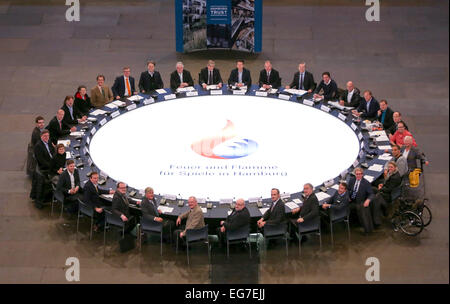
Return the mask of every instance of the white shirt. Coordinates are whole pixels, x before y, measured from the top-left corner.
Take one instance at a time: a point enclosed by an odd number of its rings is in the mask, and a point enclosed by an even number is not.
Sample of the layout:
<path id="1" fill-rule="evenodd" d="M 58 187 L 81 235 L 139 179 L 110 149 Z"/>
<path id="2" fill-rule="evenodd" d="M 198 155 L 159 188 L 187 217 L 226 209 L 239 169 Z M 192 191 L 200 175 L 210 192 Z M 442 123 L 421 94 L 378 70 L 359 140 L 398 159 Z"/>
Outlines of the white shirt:
<path id="1" fill-rule="evenodd" d="M 74 173 L 71 173 L 68 169 L 67 171 L 68 173 L 70 178 L 71 184 L 71 189 L 75 188 L 75 184 Z"/>
<path id="2" fill-rule="evenodd" d="M 347 101 L 349 104 L 351 102 L 352 96 L 354 93 L 354 88 L 352 91 L 348 92 Z"/>
<path id="3" fill-rule="evenodd" d="M 410 148 L 409 150 L 405 149 L 403 153 L 403 155 L 405 158 L 406 160 L 409 154 Z"/>
<path id="4" fill-rule="evenodd" d="M 183 83 L 183 73 L 178 73 L 180 79 L 180 83 Z"/>
<path id="5" fill-rule="evenodd" d="M 328 86 L 331 82 L 331 78 L 326 84 L 324 81 L 324 84 Z"/>

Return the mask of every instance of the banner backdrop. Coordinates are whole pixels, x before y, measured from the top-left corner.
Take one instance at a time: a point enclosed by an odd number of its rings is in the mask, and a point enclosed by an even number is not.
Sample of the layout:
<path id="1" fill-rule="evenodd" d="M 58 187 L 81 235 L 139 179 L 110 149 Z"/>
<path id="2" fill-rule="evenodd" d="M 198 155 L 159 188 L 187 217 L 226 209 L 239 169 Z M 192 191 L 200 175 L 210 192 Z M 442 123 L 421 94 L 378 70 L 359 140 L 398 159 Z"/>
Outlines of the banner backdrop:
<path id="1" fill-rule="evenodd" d="M 262 0 L 176 0 L 175 7 L 176 29 L 176 52 L 188 52 L 207 49 L 228 49 L 251 52 L 261 52 L 262 38 Z"/>

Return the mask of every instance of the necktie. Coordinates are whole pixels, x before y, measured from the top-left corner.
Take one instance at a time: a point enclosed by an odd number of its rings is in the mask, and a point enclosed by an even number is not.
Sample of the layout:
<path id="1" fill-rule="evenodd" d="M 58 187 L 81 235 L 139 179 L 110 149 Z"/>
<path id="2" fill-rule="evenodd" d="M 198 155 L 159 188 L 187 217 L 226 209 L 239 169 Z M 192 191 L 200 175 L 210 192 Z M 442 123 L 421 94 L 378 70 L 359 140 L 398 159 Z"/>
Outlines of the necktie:
<path id="1" fill-rule="evenodd" d="M 357 191 L 358 193 L 359 185 L 360 181 L 358 179 L 355 183 L 355 184 L 352 194 L 352 199 L 355 199 L 356 197 Z"/>
<path id="2" fill-rule="evenodd" d="M 57 121 L 59 122 L 60 129 L 62 130 L 62 125 L 61 121 Z"/>
<path id="3" fill-rule="evenodd" d="M 242 83 L 242 72 L 238 72 L 238 83 Z"/>
<path id="4" fill-rule="evenodd" d="M 53 157 L 49 149 L 48 143 L 45 143 L 44 141 L 44 143 L 49 154 L 50 158 L 54 158 Z"/>
<path id="5" fill-rule="evenodd" d="M 74 120 L 73 113 L 73 108 L 71 107 L 69 107 L 69 112 L 72 119 L 73 120 Z"/>
<path id="6" fill-rule="evenodd" d="M 270 76 L 270 72 L 271 71 L 267 72 L 267 82 L 269 82 Z"/>
<path id="7" fill-rule="evenodd" d="M 183 83 L 183 77 L 182 72 L 180 75 L 179 73 L 180 83 Z"/>
<path id="8" fill-rule="evenodd" d="M 303 73 L 301 73 L 300 76 L 300 80 L 299 89 L 303 89 Z"/>
<path id="9" fill-rule="evenodd" d="M 272 202 L 272 205 L 270 209 L 271 211 L 272 212 L 275 206 L 276 202 Z"/>
<path id="10" fill-rule="evenodd" d="M 97 193 L 98 193 L 98 186 L 96 185 L 94 185 Z"/>
<path id="11" fill-rule="evenodd" d="M 103 87 L 101 89 L 102 95 L 105 99 L 105 93 Z"/>
<path id="12" fill-rule="evenodd" d="M 212 73 L 210 70 L 208 73 L 208 85 L 211 85 L 212 83 Z"/>
<path id="13" fill-rule="evenodd" d="M 128 96 L 129 96 L 133 95 L 131 94 L 131 90 L 129 80 L 129 78 L 126 78 L 126 84 L 128 92 Z"/>

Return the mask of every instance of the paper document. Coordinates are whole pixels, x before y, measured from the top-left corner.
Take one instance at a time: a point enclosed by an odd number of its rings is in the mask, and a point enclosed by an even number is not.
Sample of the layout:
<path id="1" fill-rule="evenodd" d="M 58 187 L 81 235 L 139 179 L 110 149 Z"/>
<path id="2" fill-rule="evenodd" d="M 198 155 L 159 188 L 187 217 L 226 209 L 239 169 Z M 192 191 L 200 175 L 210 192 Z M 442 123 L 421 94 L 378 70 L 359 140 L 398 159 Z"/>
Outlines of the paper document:
<path id="1" fill-rule="evenodd" d="M 291 209 L 291 210 L 299 207 L 297 204 L 291 201 L 291 202 L 286 203 L 285 205 Z"/>
<path id="2" fill-rule="evenodd" d="M 74 131 L 76 132 L 72 132 L 71 131 L 70 136 L 74 136 L 76 137 L 85 135 L 84 134 L 84 132 L 80 131 Z"/>
<path id="3" fill-rule="evenodd" d="M 68 159 L 72 158 L 71 152 L 70 151 L 66 151 L 66 159 Z"/>
<path id="4" fill-rule="evenodd" d="M 126 98 L 130 101 L 134 101 L 132 102 L 137 101 L 144 99 L 145 98 L 138 95 L 133 95 L 133 96 Z"/>
<path id="5" fill-rule="evenodd" d="M 207 85 L 206 89 L 209 90 L 214 90 L 219 89 L 218 85 Z"/>
<path id="6" fill-rule="evenodd" d="M 168 92 L 164 89 L 158 89 L 155 91 L 159 94 L 165 94 Z"/>
<path id="7" fill-rule="evenodd" d="M 163 206 L 159 206 L 158 209 L 159 210 L 164 214 L 170 213 L 172 212 L 174 208 L 172 207 Z"/>
<path id="8" fill-rule="evenodd" d="M 278 89 L 273 88 L 268 91 L 270 95 L 271 94 L 274 94 L 278 92 Z"/>
<path id="9" fill-rule="evenodd" d="M 386 153 L 383 154 L 378 157 L 378 159 L 383 160 L 384 160 L 388 161 L 392 159 L 392 156 L 390 154 Z"/>
<path id="10" fill-rule="evenodd" d="M 207 213 L 207 208 L 201 208 L 201 209 L 203 213 Z"/>
<path id="11" fill-rule="evenodd" d="M 384 145 L 382 146 L 378 146 L 378 149 L 383 150 L 390 150 L 393 148 L 389 145 Z"/>
<path id="12" fill-rule="evenodd" d="M 364 175 L 364 178 L 368 181 L 370 182 L 368 183 L 372 183 L 374 181 L 374 177 L 369 175 Z"/>
<path id="13" fill-rule="evenodd" d="M 300 199 L 296 198 L 292 200 L 294 201 L 293 202 L 297 204 L 297 205 L 301 205 L 303 203 Z"/>
<path id="14" fill-rule="evenodd" d="M 101 196 L 108 199 L 112 199 L 114 194 L 102 194 Z"/>
<path id="15" fill-rule="evenodd" d="M 63 144 L 66 148 L 70 146 L 71 141 L 69 140 L 59 140 L 58 139 L 57 144 Z"/>
<path id="16" fill-rule="evenodd" d="M 379 142 L 382 141 L 389 141 L 389 138 L 388 137 L 384 135 L 385 136 L 381 136 L 375 137 L 375 141 Z"/>
<path id="17" fill-rule="evenodd" d="M 97 109 L 95 110 L 89 114 L 95 116 L 105 114 L 106 112 L 106 111 L 99 109 Z"/>
<path id="18" fill-rule="evenodd" d="M 290 89 L 285 89 L 284 91 L 288 93 L 297 95 L 301 96 L 307 93 L 308 92 L 304 90 Z"/>
<path id="19" fill-rule="evenodd" d="M 188 86 L 188 87 L 181 88 L 177 88 L 177 92 L 187 92 L 195 90 L 196 89 L 192 86 Z"/>
<path id="20" fill-rule="evenodd" d="M 118 107 L 118 106 L 112 103 L 110 103 L 104 106 L 108 107 L 106 108 L 113 109 L 117 109 Z"/>
<path id="21" fill-rule="evenodd" d="M 269 208 L 260 208 L 259 210 L 261 213 L 261 215 L 264 215 L 265 213 Z"/>
<path id="22" fill-rule="evenodd" d="M 368 169 L 368 170 L 373 171 L 380 172 L 384 170 L 382 169 L 384 169 L 382 165 L 378 164 L 375 164 L 371 166 Z"/>
<path id="23" fill-rule="evenodd" d="M 126 103 L 122 101 L 118 100 L 114 101 L 110 103 L 113 104 L 117 106 L 124 106 Z"/>
<path id="24" fill-rule="evenodd" d="M 338 103 L 340 102 L 334 101 L 328 101 L 328 104 L 335 107 L 340 110 L 351 110 L 355 108 L 353 107 L 343 106 Z"/>
<path id="25" fill-rule="evenodd" d="M 340 189 L 339 188 L 339 184 L 336 184 L 331 187 L 332 188 L 336 190 Z"/>
<path id="26" fill-rule="evenodd" d="M 329 198 L 330 196 L 330 195 L 324 192 L 319 192 L 314 194 L 316 195 L 316 196 L 319 201 L 321 201 Z"/>

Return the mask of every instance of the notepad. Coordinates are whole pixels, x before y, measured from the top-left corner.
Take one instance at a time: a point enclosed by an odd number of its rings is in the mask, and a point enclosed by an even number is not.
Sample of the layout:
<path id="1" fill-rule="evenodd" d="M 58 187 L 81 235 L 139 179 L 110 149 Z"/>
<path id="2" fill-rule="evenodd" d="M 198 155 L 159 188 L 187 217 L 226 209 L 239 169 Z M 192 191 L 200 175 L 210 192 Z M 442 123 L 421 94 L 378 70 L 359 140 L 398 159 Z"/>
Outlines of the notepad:
<path id="1" fill-rule="evenodd" d="M 158 209 L 159 210 L 164 214 L 171 213 L 172 213 L 172 212 L 174 208 L 172 207 L 163 206 L 159 206 Z"/>
<path id="2" fill-rule="evenodd" d="M 265 213 L 269 208 L 260 208 L 259 210 L 261 213 L 261 215 L 264 215 Z"/>
<path id="3" fill-rule="evenodd" d="M 329 198 L 330 196 L 330 195 L 324 192 L 319 192 L 314 194 L 316 195 L 316 196 L 319 201 L 321 201 Z"/>
<path id="4" fill-rule="evenodd" d="M 106 111 L 99 109 L 97 109 L 95 110 L 89 114 L 93 116 L 102 115 L 106 113 Z"/>
<path id="5" fill-rule="evenodd" d="M 375 138 L 375 141 L 379 142 L 380 141 L 389 141 L 389 139 L 386 135 L 382 136 L 384 135 L 380 136 L 379 136 Z"/>
<path id="6" fill-rule="evenodd" d="M 373 171 L 379 172 L 383 171 L 384 167 L 382 165 L 378 164 L 374 164 L 368 168 L 368 170 Z"/>
<path id="7" fill-rule="evenodd" d="M 298 208 L 299 206 L 295 203 L 291 201 L 291 202 L 286 203 L 285 205 L 291 209 L 291 210 L 294 209 Z"/>
<path id="8" fill-rule="evenodd" d="M 159 94 L 165 94 L 168 92 L 164 89 L 158 89 L 155 91 Z"/>
<path id="9" fill-rule="evenodd" d="M 66 151 L 66 159 L 68 159 L 72 158 L 72 155 L 70 151 Z"/>
<path id="10" fill-rule="evenodd" d="M 383 150 L 390 150 L 393 148 L 389 145 L 381 145 L 383 146 L 378 146 L 378 149 Z"/>
<path id="11" fill-rule="evenodd" d="M 296 198 L 292 200 L 292 201 L 298 205 L 304 204 L 303 203 L 300 199 Z"/>
<path id="12" fill-rule="evenodd" d="M 79 136 L 83 136 L 84 134 L 84 132 L 80 131 L 74 131 L 76 132 L 72 132 L 71 131 L 70 136 L 78 137 Z"/>
<path id="13" fill-rule="evenodd" d="M 268 93 L 270 94 L 274 94 L 278 92 L 278 89 L 273 88 L 269 90 Z"/>
<path id="14" fill-rule="evenodd" d="M 388 161 L 392 159 L 392 156 L 390 154 L 386 153 L 383 154 L 378 157 L 378 159 L 383 160 L 384 160 Z"/>
<path id="15" fill-rule="evenodd" d="M 111 103 L 106 105 L 104 105 L 108 108 L 112 109 L 116 109 L 119 107 L 116 105 Z"/>
<path id="16" fill-rule="evenodd" d="M 372 137 L 380 136 L 385 135 L 385 131 L 371 131 L 370 133 L 369 131 L 369 136 Z"/>
<path id="17" fill-rule="evenodd" d="M 207 213 L 207 208 L 203 208 L 203 206 L 201 209 L 203 213 Z"/>
<path id="18" fill-rule="evenodd" d="M 142 99 L 144 99 L 144 97 L 137 95 L 136 95 L 126 98 L 130 101 L 138 101 Z"/>
<path id="19" fill-rule="evenodd" d="M 124 106 L 126 103 L 120 100 L 117 100 L 110 103 L 113 104 L 117 106 Z"/>
<path id="20" fill-rule="evenodd" d="M 364 178 L 371 183 L 374 181 L 374 177 L 369 175 L 364 175 Z"/>

